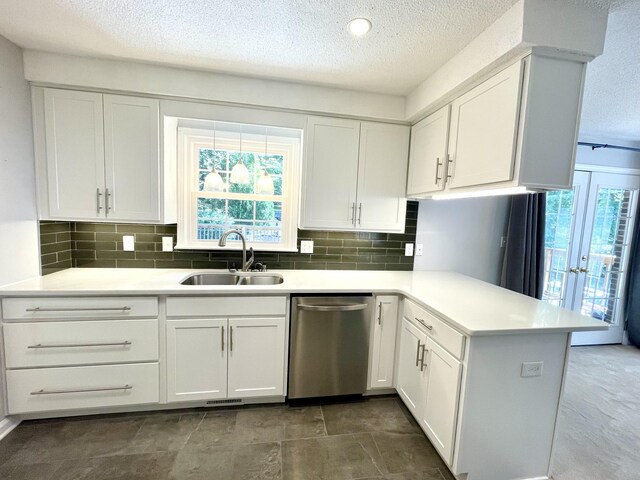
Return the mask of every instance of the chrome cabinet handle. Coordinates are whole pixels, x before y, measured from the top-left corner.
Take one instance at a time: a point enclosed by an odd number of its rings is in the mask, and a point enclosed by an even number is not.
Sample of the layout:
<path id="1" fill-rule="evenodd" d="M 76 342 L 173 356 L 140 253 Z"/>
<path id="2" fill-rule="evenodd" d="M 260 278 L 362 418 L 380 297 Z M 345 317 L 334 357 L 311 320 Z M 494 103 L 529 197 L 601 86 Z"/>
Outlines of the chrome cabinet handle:
<path id="1" fill-rule="evenodd" d="M 110 210 L 111 210 L 110 201 L 111 193 L 110 193 L 108 188 L 106 188 L 105 191 L 105 214 L 108 215 Z"/>
<path id="2" fill-rule="evenodd" d="M 419 365 L 420 359 L 420 354 L 421 342 L 419 339 L 417 344 L 416 359 L 416 367 L 420 366 Z"/>
<path id="3" fill-rule="evenodd" d="M 439 157 L 437 157 L 436 169 L 435 174 L 435 184 L 437 185 L 442 178 L 439 174 L 439 170 L 443 163 L 441 162 Z"/>
<path id="4" fill-rule="evenodd" d="M 100 199 L 101 195 L 100 188 L 97 188 L 96 193 L 96 197 L 97 215 L 99 215 L 101 210 L 102 210 L 102 206 L 100 204 Z"/>
<path id="5" fill-rule="evenodd" d="M 356 223 L 356 214 L 355 216 L 356 208 L 356 203 L 354 202 L 352 202 L 351 211 L 351 216 L 350 221 L 355 227 Z"/>
<path id="6" fill-rule="evenodd" d="M 358 212 L 358 220 L 357 218 L 358 225 L 361 225 L 362 207 L 362 203 L 359 203 Z"/>
<path id="7" fill-rule="evenodd" d="M 221 329 L 221 351 L 224 352 L 224 326 L 222 326 Z"/>
<path id="8" fill-rule="evenodd" d="M 91 347 L 95 347 L 118 346 L 129 346 L 133 343 L 129 341 L 124 341 L 122 342 L 100 343 L 71 344 L 36 344 L 27 346 L 28 349 L 37 349 L 60 348 L 68 348 Z"/>
<path id="9" fill-rule="evenodd" d="M 330 312 L 333 311 L 352 311 L 363 310 L 367 308 L 368 304 L 359 304 L 337 305 L 315 305 L 299 304 L 297 308 L 301 310 L 312 311 Z"/>
<path id="10" fill-rule="evenodd" d="M 425 343 L 422 347 L 422 355 L 420 359 L 420 371 L 422 372 L 427 364 L 424 362 L 426 353 L 427 352 L 426 345 Z"/>
<path id="11" fill-rule="evenodd" d="M 85 311 L 130 311 L 132 307 L 126 306 L 121 307 L 97 307 L 75 308 L 44 308 L 38 307 L 25 309 L 26 312 L 62 312 Z"/>
<path id="12" fill-rule="evenodd" d="M 417 321 L 430 331 L 433 330 L 433 326 L 431 325 L 426 324 L 426 323 L 423 319 L 416 317 L 414 317 Z"/>
<path id="13" fill-rule="evenodd" d="M 42 389 L 37 391 L 31 392 L 30 395 L 41 395 L 64 394 L 80 393 L 91 392 L 116 391 L 121 390 L 130 390 L 134 387 L 128 384 L 123 386 L 117 387 L 104 387 L 100 388 L 80 389 L 56 390 L 46 390 Z"/>
<path id="14" fill-rule="evenodd" d="M 453 178 L 454 178 L 455 173 L 454 168 L 454 159 L 453 155 L 449 154 L 447 157 L 447 177 L 446 175 L 447 181 Z"/>
<path id="15" fill-rule="evenodd" d="M 229 344 L 229 350 L 232 351 L 233 351 L 233 328 L 231 325 L 229 328 L 230 341 Z"/>
<path id="16" fill-rule="evenodd" d="M 378 314 L 378 324 L 381 325 L 382 313 L 382 302 L 380 302 L 378 306 L 379 311 Z"/>

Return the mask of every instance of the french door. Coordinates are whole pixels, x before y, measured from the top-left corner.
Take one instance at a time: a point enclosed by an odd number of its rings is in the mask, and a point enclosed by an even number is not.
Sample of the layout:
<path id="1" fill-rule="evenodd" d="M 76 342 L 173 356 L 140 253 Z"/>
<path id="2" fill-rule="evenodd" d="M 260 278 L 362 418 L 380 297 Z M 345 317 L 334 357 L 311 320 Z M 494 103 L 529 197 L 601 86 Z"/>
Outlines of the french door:
<path id="1" fill-rule="evenodd" d="M 545 272 L 543 300 L 556 305 L 565 307 L 609 324 L 609 331 L 574 333 L 571 342 L 575 345 L 622 343 L 624 334 L 624 295 L 630 246 L 640 185 L 640 176 L 633 175 L 580 171 L 575 171 L 573 190 L 558 191 L 547 193 L 545 244 Z"/>

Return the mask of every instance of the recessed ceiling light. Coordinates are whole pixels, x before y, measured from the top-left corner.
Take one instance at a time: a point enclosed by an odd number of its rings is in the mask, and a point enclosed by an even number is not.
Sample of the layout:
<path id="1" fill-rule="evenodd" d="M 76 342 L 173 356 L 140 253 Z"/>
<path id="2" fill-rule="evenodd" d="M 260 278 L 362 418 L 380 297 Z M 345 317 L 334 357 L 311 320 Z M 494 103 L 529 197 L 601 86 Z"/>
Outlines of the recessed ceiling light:
<path id="1" fill-rule="evenodd" d="M 348 23 L 348 28 L 351 34 L 355 36 L 363 36 L 368 33 L 372 29 L 372 25 L 371 21 L 365 18 L 355 18 Z"/>

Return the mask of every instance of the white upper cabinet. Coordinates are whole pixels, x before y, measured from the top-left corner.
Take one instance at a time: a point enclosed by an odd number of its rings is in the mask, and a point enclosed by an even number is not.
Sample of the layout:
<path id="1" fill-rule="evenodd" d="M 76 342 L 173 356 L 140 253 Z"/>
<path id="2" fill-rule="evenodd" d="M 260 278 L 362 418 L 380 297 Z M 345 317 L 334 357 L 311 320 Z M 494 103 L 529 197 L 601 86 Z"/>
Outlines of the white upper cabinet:
<path id="1" fill-rule="evenodd" d="M 154 223 L 162 221 L 163 214 L 170 216 L 172 207 L 164 204 L 162 187 L 163 173 L 159 145 L 159 100 L 152 99 L 33 87 L 34 131 L 41 219 L 61 220 L 114 221 L 140 221 Z"/>
<path id="2" fill-rule="evenodd" d="M 356 121 L 321 117 L 309 117 L 307 124 L 305 167 L 302 193 L 303 203 L 302 214 L 303 220 L 301 225 L 305 228 L 336 229 L 354 229 L 358 167 L 358 158 L 360 127 L 360 122 Z"/>
<path id="3" fill-rule="evenodd" d="M 307 125 L 305 163 L 302 193 L 301 227 L 311 229 L 403 232 L 406 206 L 406 174 L 409 138 L 409 128 L 404 126 L 321 117 L 309 117 Z"/>
<path id="4" fill-rule="evenodd" d="M 448 174 L 448 188 L 458 188 L 510 180 L 513 178 L 514 159 L 522 77 L 522 63 L 518 62 L 457 99 L 451 104 L 451 125 L 449 147 L 449 154 L 451 162 Z"/>
<path id="5" fill-rule="evenodd" d="M 409 130 L 406 126 L 366 122 L 362 122 L 360 133 L 360 146 L 357 195 L 357 227 L 364 230 L 373 231 L 403 231 L 405 225 L 407 164 L 409 141 Z"/>
<path id="6" fill-rule="evenodd" d="M 522 187 L 535 190 L 543 190 L 571 188 L 577 138 L 577 131 L 584 80 L 585 64 L 577 61 L 557 59 L 532 54 L 508 67 L 451 102 L 450 120 L 446 122 L 446 109 L 441 110 L 415 125 L 412 130 L 411 161 L 407 191 L 409 197 L 427 197 L 440 193 L 464 193 L 483 190 Z M 440 155 L 445 155 L 444 165 L 439 165 Z M 448 122 L 448 130 L 444 133 L 442 126 Z"/>
<path id="7" fill-rule="evenodd" d="M 120 220 L 160 221 L 160 197 L 159 126 L 159 101 L 152 99 L 110 95 L 104 95 L 105 173 L 106 180 L 105 197 L 106 216 Z"/>
<path id="8" fill-rule="evenodd" d="M 448 105 L 411 127 L 411 140 L 407 192 L 409 196 L 426 194 L 440 191 L 444 188 L 447 157 L 448 139 L 450 112 L 450 106 Z"/>
<path id="9" fill-rule="evenodd" d="M 102 99 L 102 94 L 61 90 L 45 89 L 44 94 L 44 116 L 46 143 L 47 173 L 46 183 L 48 190 L 48 210 L 51 218 L 60 218 L 65 217 L 92 220 L 99 216 L 104 215 L 102 194 L 104 186 L 104 157 Z"/>

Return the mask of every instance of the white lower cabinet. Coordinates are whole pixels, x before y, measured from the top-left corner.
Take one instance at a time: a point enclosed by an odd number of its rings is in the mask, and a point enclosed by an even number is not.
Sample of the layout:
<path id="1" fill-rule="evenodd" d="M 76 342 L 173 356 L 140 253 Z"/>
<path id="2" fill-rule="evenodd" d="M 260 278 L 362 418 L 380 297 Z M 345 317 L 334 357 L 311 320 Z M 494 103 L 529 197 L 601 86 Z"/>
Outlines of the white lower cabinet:
<path id="1" fill-rule="evenodd" d="M 447 464 L 453 466 L 453 452 L 461 382 L 462 363 L 441 346 L 423 329 L 405 317 L 402 321 L 397 374 L 397 391 L 412 414 Z"/>
<path id="2" fill-rule="evenodd" d="M 285 318 L 229 318 L 228 385 L 228 397 L 241 398 L 267 396 L 284 396 Z"/>
<path id="3" fill-rule="evenodd" d="M 25 413 L 63 411 L 69 410 L 159 403 L 159 378 L 158 363 L 82 366 L 74 367 L 7 370 L 7 387 L 8 413 L 12 415 Z"/>
<path id="4" fill-rule="evenodd" d="M 454 439 L 462 370 L 461 363 L 431 339 L 427 338 L 424 356 L 427 380 L 425 401 L 420 423 L 423 429 L 435 447 L 448 464 L 452 463 Z"/>
<path id="5" fill-rule="evenodd" d="M 167 384 L 168 394 L 167 399 L 171 402 L 227 398 L 227 364 L 226 341 L 227 319 L 182 319 L 167 321 Z"/>
<path id="6" fill-rule="evenodd" d="M 400 349 L 398 357 L 397 382 L 397 391 L 409 410 L 416 419 L 421 419 L 423 411 L 426 385 L 424 378 L 424 368 L 421 372 L 421 355 L 427 340 L 426 334 L 421 331 L 411 322 L 403 317 L 400 334 Z"/>
<path id="7" fill-rule="evenodd" d="M 261 318 L 235 317 L 210 319 L 176 319 L 167 321 L 167 398 L 169 402 L 276 396 L 284 396 L 284 374 L 286 353 L 285 344 L 285 317 Z"/>
<path id="8" fill-rule="evenodd" d="M 396 337 L 398 314 L 398 305 L 399 301 L 397 296 L 385 295 L 376 297 L 376 304 L 374 321 L 372 323 L 372 336 L 370 357 L 369 380 L 369 389 L 382 388 L 388 388 L 393 387 L 394 383 L 395 350 L 396 344 Z"/>

